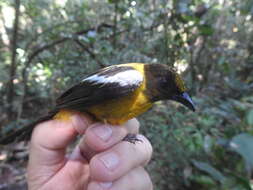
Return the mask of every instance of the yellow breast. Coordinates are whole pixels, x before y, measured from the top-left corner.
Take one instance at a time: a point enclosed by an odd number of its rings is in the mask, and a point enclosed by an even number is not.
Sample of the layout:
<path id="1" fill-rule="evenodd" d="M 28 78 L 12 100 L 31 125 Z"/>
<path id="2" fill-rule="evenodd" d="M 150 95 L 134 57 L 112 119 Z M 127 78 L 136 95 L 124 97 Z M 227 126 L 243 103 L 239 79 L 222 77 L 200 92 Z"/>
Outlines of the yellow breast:
<path id="1" fill-rule="evenodd" d="M 94 115 L 100 120 L 115 125 L 120 125 L 124 123 L 128 120 L 141 114 L 146 111 L 150 108 L 152 107 L 152 103 L 150 102 L 148 98 L 145 94 L 146 85 L 145 78 L 144 80 L 140 87 L 137 89 L 132 93 L 125 97 L 121 97 L 118 99 L 112 100 L 92 107 L 87 110 Z M 144 75 L 144 65 L 142 64 L 124 64 L 124 66 L 128 65 L 133 67 Z"/>

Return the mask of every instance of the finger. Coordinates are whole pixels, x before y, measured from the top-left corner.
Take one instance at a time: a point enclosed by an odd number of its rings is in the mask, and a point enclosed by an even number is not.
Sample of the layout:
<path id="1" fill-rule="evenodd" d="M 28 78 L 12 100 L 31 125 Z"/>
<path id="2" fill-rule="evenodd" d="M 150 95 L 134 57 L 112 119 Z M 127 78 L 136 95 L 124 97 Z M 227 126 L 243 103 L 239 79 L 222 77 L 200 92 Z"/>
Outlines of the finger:
<path id="1" fill-rule="evenodd" d="M 138 120 L 135 118 L 128 120 L 124 125 L 127 129 L 128 133 L 135 134 L 139 133 L 140 124 Z"/>
<path id="2" fill-rule="evenodd" d="M 78 145 L 76 146 L 79 147 L 80 153 L 84 159 L 85 159 L 89 162 L 93 156 L 97 154 L 97 151 L 94 151 L 94 149 L 91 149 L 84 141 L 85 138 L 81 138 L 81 139 Z"/>
<path id="3" fill-rule="evenodd" d="M 139 129 L 139 122 L 134 118 L 125 123 L 124 126 L 114 126 L 106 124 L 96 123 L 95 123 L 88 128 L 85 134 L 85 137 L 80 140 L 79 147 L 81 151 L 83 156 L 88 160 L 89 160 L 97 153 L 101 151 L 105 150 L 119 142 L 129 133 L 138 133 Z"/>
<path id="4" fill-rule="evenodd" d="M 134 144 L 127 142 L 121 142 L 110 149 L 104 152 L 98 154 L 93 157 L 90 162 L 91 178 L 97 181 L 113 181 L 119 178 L 127 173 L 132 169 L 137 167 L 141 165 L 145 165 L 150 159 L 152 154 L 152 147 L 149 141 L 145 137 L 141 135 L 137 135 L 137 138 L 141 140 L 141 142 L 137 142 Z"/>
<path id="5" fill-rule="evenodd" d="M 122 126 L 114 126 L 106 124 L 96 123 L 90 126 L 87 130 L 85 134 L 85 138 L 81 141 L 79 146 L 83 152 L 87 152 L 86 148 L 88 147 L 96 152 L 99 152 L 105 150 L 121 141 L 128 133 L 138 133 L 139 129 L 139 122 L 135 119 L 131 119 Z"/>
<path id="6" fill-rule="evenodd" d="M 129 190 L 127 189 L 136 190 L 152 190 L 153 188 L 153 186 L 150 178 L 147 172 L 141 167 L 139 167 L 132 170 L 128 173 L 122 177 L 113 182 L 98 182 L 94 181 L 89 184 L 88 186 L 88 190 L 108 190 L 106 189 L 115 190 L 120 190 L 118 189 L 125 190 Z"/>
<path id="7" fill-rule="evenodd" d="M 85 131 L 85 130 L 91 122 L 90 118 L 86 116 L 82 115 L 73 115 L 70 121 L 65 122 L 57 120 L 52 120 L 42 123 L 35 127 L 33 132 L 31 141 L 30 146 L 29 167 L 35 168 L 40 167 L 44 165 L 54 165 L 62 161 L 65 157 L 65 150 L 68 144 L 76 137 L 79 132 Z"/>

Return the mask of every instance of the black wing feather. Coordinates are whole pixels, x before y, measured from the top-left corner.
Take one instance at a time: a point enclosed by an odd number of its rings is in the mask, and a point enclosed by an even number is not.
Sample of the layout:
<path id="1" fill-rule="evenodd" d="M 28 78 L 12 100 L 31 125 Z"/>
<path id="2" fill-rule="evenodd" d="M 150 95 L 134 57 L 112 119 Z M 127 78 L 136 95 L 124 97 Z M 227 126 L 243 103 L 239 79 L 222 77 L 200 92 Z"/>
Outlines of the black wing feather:
<path id="1" fill-rule="evenodd" d="M 118 82 L 104 83 L 97 83 L 89 80 L 85 80 L 74 86 L 68 90 L 59 97 L 56 102 L 56 109 L 71 109 L 79 111 L 86 111 L 88 107 L 99 104 L 106 101 L 119 98 L 127 95 L 132 92 L 140 86 L 142 81 L 140 83 L 136 83 L 130 84 L 126 86 L 121 86 Z M 95 75 L 104 76 L 111 76 L 124 71 L 129 70 L 133 70 L 134 68 L 127 66 L 113 66 L 99 71 L 89 76 Z"/>

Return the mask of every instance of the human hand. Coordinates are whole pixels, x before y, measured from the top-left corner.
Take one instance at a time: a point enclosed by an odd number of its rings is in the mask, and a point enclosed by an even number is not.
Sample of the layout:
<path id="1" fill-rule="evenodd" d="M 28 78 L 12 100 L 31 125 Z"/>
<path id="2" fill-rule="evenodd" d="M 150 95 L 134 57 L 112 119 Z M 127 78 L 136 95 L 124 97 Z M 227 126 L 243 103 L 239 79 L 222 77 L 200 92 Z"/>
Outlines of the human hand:
<path id="1" fill-rule="evenodd" d="M 136 136 L 141 140 L 134 144 L 121 140 L 129 133 L 138 133 L 139 124 L 136 119 L 129 120 L 124 127 L 115 127 L 107 124 L 95 123 L 87 116 L 75 115 L 69 122 L 65 122 L 54 120 L 47 121 L 40 124 L 35 128 L 31 139 L 27 178 L 29 190 L 91 190 L 152 190 L 152 183 L 147 172 L 143 168 L 151 158 L 152 148 L 148 140 L 142 135 Z M 78 144 L 70 155 L 66 157 L 66 151 L 67 147 L 79 134 L 83 135 L 85 132 L 85 138 L 83 136 Z"/>

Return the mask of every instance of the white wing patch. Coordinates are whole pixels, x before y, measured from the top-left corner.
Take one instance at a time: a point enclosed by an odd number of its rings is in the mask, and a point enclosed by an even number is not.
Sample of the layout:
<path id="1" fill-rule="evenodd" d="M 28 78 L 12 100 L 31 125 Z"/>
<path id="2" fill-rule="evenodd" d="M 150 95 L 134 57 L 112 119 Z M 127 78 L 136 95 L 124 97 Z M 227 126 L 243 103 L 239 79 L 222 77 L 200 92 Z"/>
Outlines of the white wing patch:
<path id="1" fill-rule="evenodd" d="M 119 72 L 113 75 L 103 75 L 103 73 L 99 73 L 91 76 L 82 80 L 83 82 L 86 81 L 93 82 L 97 84 L 117 83 L 121 86 L 135 85 L 139 85 L 143 80 L 143 76 L 142 75 L 139 71 L 135 70 L 127 70 L 125 71 Z"/>

